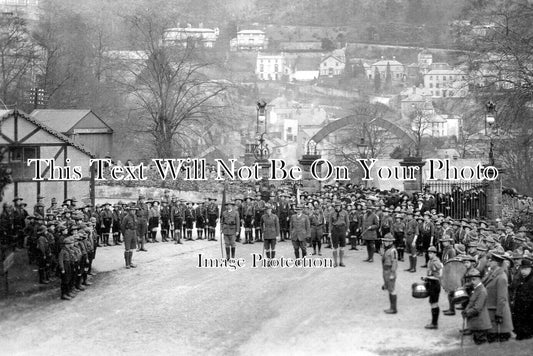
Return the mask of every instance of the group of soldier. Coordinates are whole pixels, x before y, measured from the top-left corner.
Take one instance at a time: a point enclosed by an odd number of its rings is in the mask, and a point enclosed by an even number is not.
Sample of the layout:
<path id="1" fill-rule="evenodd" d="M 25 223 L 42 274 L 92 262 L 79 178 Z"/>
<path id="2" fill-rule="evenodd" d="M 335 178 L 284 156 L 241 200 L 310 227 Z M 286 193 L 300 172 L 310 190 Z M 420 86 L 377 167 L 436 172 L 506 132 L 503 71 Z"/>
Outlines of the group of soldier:
<path id="1" fill-rule="evenodd" d="M 465 265 L 464 286 L 469 296 L 462 313 L 469 326 L 461 332 L 472 333 L 475 343 L 509 339 L 513 330 L 519 340 L 533 337 L 533 278 L 531 272 L 533 243 L 526 227 L 517 228 L 510 222 L 452 218 L 437 210 L 435 206 L 417 198 L 393 200 L 389 193 L 356 188 L 326 186 L 321 192 L 310 194 L 281 189 L 270 194 L 235 196 L 220 207 L 215 197 L 192 203 L 166 193 L 160 200 L 148 200 L 141 194 L 136 202 L 77 206 L 75 199 L 66 199 L 60 207 L 53 198 L 52 205 L 46 209 L 39 196 L 32 215 L 28 214 L 21 199 L 15 197 L 14 205 L 4 204 L 0 224 L 3 238 L 11 236 L 18 247 L 27 247 L 30 263 L 38 263 L 40 283 L 47 283 L 56 270 L 61 277 L 61 298 L 68 299 L 88 284 L 87 277 L 98 246 L 124 244 L 125 268 L 136 268 L 132 262 L 133 250 L 146 251 L 146 242 L 158 242 L 158 231 L 162 241 L 180 244 L 184 241 L 199 240 L 216 241 L 216 229 L 219 224 L 227 259 L 235 258 L 237 241 L 243 244 L 262 243 L 267 260 L 276 257 L 276 243 L 291 240 L 295 258 L 308 258 L 307 250 L 312 249 L 312 254 L 321 256 L 324 243 L 331 247 L 334 267 L 345 267 L 345 249 L 357 250 L 364 245 L 367 253 L 365 262 L 372 263 L 376 254 L 381 254 L 384 282 L 383 289 L 389 292 L 390 306 L 386 313 L 397 314 L 397 298 L 395 287 L 400 262 L 408 258 L 407 272 L 416 273 L 418 259 L 422 258 L 427 269 L 424 279 L 429 296 L 432 319 L 426 328 L 437 329 L 440 312 L 439 301 L 444 265 L 453 259 Z M 449 306 L 444 315 L 455 315 L 454 291 L 447 291 Z"/>

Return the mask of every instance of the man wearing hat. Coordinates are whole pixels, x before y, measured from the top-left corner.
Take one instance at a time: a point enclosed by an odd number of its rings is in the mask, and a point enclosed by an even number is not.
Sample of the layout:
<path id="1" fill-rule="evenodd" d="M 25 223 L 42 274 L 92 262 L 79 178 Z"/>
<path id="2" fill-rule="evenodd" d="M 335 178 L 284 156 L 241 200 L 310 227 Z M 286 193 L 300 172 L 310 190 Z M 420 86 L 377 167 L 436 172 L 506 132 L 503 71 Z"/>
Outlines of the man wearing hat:
<path id="1" fill-rule="evenodd" d="M 520 266 L 520 276 L 514 292 L 514 296 L 512 308 L 512 318 L 517 340 L 529 339 L 533 338 L 533 279 L 532 270 L 533 260 L 528 257 L 522 259 Z"/>
<path id="2" fill-rule="evenodd" d="M 374 212 L 372 208 L 368 208 L 364 214 L 362 218 L 361 231 L 362 238 L 365 242 L 367 249 L 367 254 L 368 256 L 365 262 L 373 262 L 373 256 L 375 252 L 375 242 L 377 238 L 377 230 L 379 227 L 379 221 L 377 216 Z"/>
<path id="3" fill-rule="evenodd" d="M 502 251 L 491 251 L 489 264 L 490 272 L 483 280 L 483 283 L 487 289 L 488 299 L 487 305 L 492 326 L 488 333 L 488 342 L 501 341 L 506 341 L 510 338 L 513 327 L 509 303 L 508 286 L 508 277 L 504 265 L 503 248 Z"/>
<path id="4" fill-rule="evenodd" d="M 250 196 L 247 196 L 244 203 L 243 202 L 242 209 L 243 223 L 245 235 L 245 240 L 244 244 L 253 244 L 253 222 L 255 211 L 254 205 Z"/>
<path id="5" fill-rule="evenodd" d="M 280 224 L 280 242 L 284 241 L 289 239 L 289 230 L 290 208 L 290 204 L 288 200 L 288 195 L 284 193 L 280 195 L 281 200 L 278 207 L 278 216 Z"/>
<path id="6" fill-rule="evenodd" d="M 184 208 L 181 203 L 182 203 L 182 198 L 178 201 L 173 198 L 171 209 L 171 226 L 173 233 L 172 233 L 175 244 L 182 244 L 181 240 L 182 236 L 182 227 L 184 223 Z"/>
<path id="7" fill-rule="evenodd" d="M 134 212 L 136 213 L 137 231 L 137 236 L 139 246 L 137 250 L 145 252 L 147 251 L 144 247 L 146 240 L 148 229 L 149 208 L 145 202 L 145 197 L 142 195 L 140 195 L 137 204 L 137 208 Z"/>
<path id="8" fill-rule="evenodd" d="M 109 243 L 109 238 L 111 234 L 111 229 L 113 221 L 113 214 L 111 210 L 111 205 L 109 202 L 105 202 L 102 206 L 103 206 L 103 208 L 100 214 L 101 224 L 101 230 L 102 238 L 104 246 L 110 246 Z"/>
<path id="9" fill-rule="evenodd" d="M 322 243 L 321 243 L 323 231 L 324 217 L 322 210 L 317 202 L 317 204 L 310 206 L 309 217 L 311 229 L 311 242 L 313 249 L 313 255 L 317 255 L 317 246 L 318 248 L 318 255 L 321 255 L 321 249 Z"/>
<path id="10" fill-rule="evenodd" d="M 405 230 L 405 224 L 403 221 L 403 214 L 399 213 L 399 209 L 395 215 L 394 222 L 392 226 L 392 232 L 395 239 L 395 245 L 397 249 L 398 253 L 398 260 L 403 262 L 404 253 L 405 247 L 405 240 L 404 236 Z"/>
<path id="11" fill-rule="evenodd" d="M 38 267 L 39 281 L 40 284 L 47 284 L 50 282 L 47 273 L 48 267 L 50 263 L 51 257 L 51 247 L 48 240 L 46 236 L 47 230 L 46 226 L 40 226 L 37 232 L 37 247 L 36 245 Z"/>
<path id="12" fill-rule="evenodd" d="M 170 217 L 171 213 L 169 204 L 170 200 L 168 199 L 163 199 L 161 203 L 162 203 L 160 211 L 161 225 L 161 232 L 162 240 L 163 242 L 167 242 L 170 240 L 168 240 L 170 229 Z"/>
<path id="13" fill-rule="evenodd" d="M 395 292 L 395 285 L 398 262 L 398 255 L 393 243 L 395 240 L 391 233 L 386 233 L 382 240 L 384 247 L 384 252 L 382 258 L 383 277 L 384 283 L 382 289 L 389 291 L 390 308 L 384 311 L 385 313 L 390 314 L 397 314 L 397 296 Z"/>
<path id="14" fill-rule="evenodd" d="M 122 207 L 122 203 L 120 200 L 117 204 L 113 205 L 112 216 L 112 229 L 113 239 L 114 245 L 118 245 L 122 242 L 120 237 L 121 235 L 121 227 Z"/>
<path id="15" fill-rule="evenodd" d="M 45 206 L 43 202 L 44 197 L 39 194 L 37 197 L 37 202 L 34 206 L 33 214 L 36 216 L 38 215 L 44 217 L 45 215 Z"/>
<path id="16" fill-rule="evenodd" d="M 51 206 L 46 209 L 46 213 L 48 213 L 56 211 L 58 209 L 57 204 L 57 200 L 54 196 L 51 200 Z"/>
<path id="17" fill-rule="evenodd" d="M 221 221 L 222 233 L 224 237 L 224 241 L 226 254 L 226 259 L 235 258 L 235 243 L 237 231 L 240 229 L 240 219 L 239 214 L 234 208 L 234 202 L 228 201 L 226 204 L 226 210 L 222 214 Z"/>
<path id="18" fill-rule="evenodd" d="M 257 194 L 255 203 L 254 204 L 254 208 L 255 214 L 254 219 L 255 237 L 255 241 L 262 242 L 263 240 L 263 234 L 261 226 L 261 218 L 264 213 L 265 209 L 265 201 L 261 198 L 261 194 Z"/>
<path id="19" fill-rule="evenodd" d="M 300 258 L 300 249 L 301 251 L 301 256 L 303 259 L 306 255 L 306 240 L 310 237 L 311 233 L 310 227 L 310 223 L 309 219 L 307 215 L 303 214 L 303 207 L 300 205 L 295 207 L 295 214 L 292 215 L 290 219 L 290 234 L 294 250 L 295 256 L 297 259 Z"/>
<path id="20" fill-rule="evenodd" d="M 265 214 L 263 214 L 261 223 L 262 225 L 262 230 L 264 234 L 264 249 L 266 252 L 266 256 L 268 259 L 275 258 L 275 249 L 277 238 L 280 234 L 280 229 L 278 216 L 272 213 L 272 207 L 268 202 L 266 205 L 266 210 Z"/>
<path id="21" fill-rule="evenodd" d="M 214 241 L 216 240 L 215 235 L 216 227 L 220 212 L 218 207 L 216 203 L 216 198 L 208 198 L 209 202 L 207 206 L 208 231 L 207 235 L 207 239 L 210 241 Z"/>
<path id="22" fill-rule="evenodd" d="M 61 300 L 69 300 L 73 297 L 70 293 L 70 284 L 72 277 L 71 263 L 69 250 L 67 245 L 75 243 L 73 237 L 65 237 L 61 243 L 62 246 L 58 256 L 58 261 L 59 271 L 61 275 Z"/>
<path id="23" fill-rule="evenodd" d="M 344 267 L 346 266 L 343 262 L 344 252 L 344 248 L 346 244 L 346 238 L 348 233 L 349 223 L 349 219 L 348 214 L 346 210 L 342 209 L 341 202 L 337 201 L 334 207 L 335 211 L 329 216 L 329 224 L 330 228 L 329 237 L 331 240 L 333 251 L 334 267 L 338 266 L 337 265 L 337 254 L 339 258 L 339 266 Z M 377 223 L 376 228 L 377 230 Z"/>
<path id="24" fill-rule="evenodd" d="M 16 240 L 17 244 L 17 247 L 22 249 L 24 245 L 24 236 L 23 231 L 26 225 L 26 219 L 29 214 L 24 208 L 22 201 L 23 199 L 16 196 L 13 200 L 14 205 L 13 214 L 13 230 L 17 236 Z"/>
<path id="25" fill-rule="evenodd" d="M 466 273 L 465 278 L 469 286 L 472 291 L 469 297 L 468 303 L 462 313 L 463 318 L 466 318 L 468 329 L 473 333 L 473 340 L 477 346 L 486 342 L 487 342 L 487 333 L 491 326 L 489 314 L 487 307 L 487 302 L 488 296 L 487 291 L 481 280 L 480 272 L 476 269 L 471 269 Z"/>
<path id="26" fill-rule="evenodd" d="M 442 245 L 442 263 L 444 264 L 448 261 L 452 259 L 456 256 L 456 250 L 451 246 L 451 242 L 453 242 L 453 240 L 449 235 L 445 235 L 444 237 L 439 240 Z M 453 303 L 453 299 L 454 291 L 448 292 L 449 309 L 443 312 L 444 315 L 455 315 L 455 304 Z"/>
<path id="27" fill-rule="evenodd" d="M 138 225 L 136 211 L 137 209 L 132 202 L 132 204 L 126 207 L 127 215 L 123 219 L 121 223 L 121 231 L 124 238 L 124 243 L 125 251 L 124 253 L 125 265 L 127 269 L 133 268 L 137 267 L 132 263 L 133 250 L 137 247 L 137 239 Z"/>
<path id="28" fill-rule="evenodd" d="M 417 259 L 417 241 L 419 234 L 419 226 L 417 221 L 413 217 L 412 213 L 408 212 L 406 215 L 405 225 L 406 223 L 405 231 L 406 249 L 409 256 L 410 267 L 406 271 L 413 273 L 417 272 L 416 271 Z"/>
<path id="29" fill-rule="evenodd" d="M 425 326 L 426 329 L 438 329 L 438 321 L 440 310 L 438 302 L 441 288 L 440 284 L 440 280 L 442 276 L 443 270 L 443 265 L 437 256 L 437 250 L 434 246 L 430 246 L 428 250 L 429 258 L 427 270 L 427 275 L 425 278 L 427 285 L 429 296 L 429 301 L 431 308 L 432 319 L 431 323 Z"/>

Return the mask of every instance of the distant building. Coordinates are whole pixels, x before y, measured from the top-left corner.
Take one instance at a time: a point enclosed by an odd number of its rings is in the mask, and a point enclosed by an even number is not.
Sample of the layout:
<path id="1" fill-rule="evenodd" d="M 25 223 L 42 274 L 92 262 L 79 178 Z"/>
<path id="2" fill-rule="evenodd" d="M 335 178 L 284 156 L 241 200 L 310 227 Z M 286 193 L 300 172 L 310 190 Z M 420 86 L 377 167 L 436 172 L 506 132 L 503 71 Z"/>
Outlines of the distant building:
<path id="1" fill-rule="evenodd" d="M 263 50 L 267 48 L 267 40 L 265 32 L 260 30 L 242 30 L 237 33 L 236 43 L 234 42 L 238 50 Z"/>
<path id="2" fill-rule="evenodd" d="M 321 62 L 320 58 L 312 57 L 306 57 L 300 56 L 296 58 L 291 76 L 291 81 L 312 81 L 318 79 L 319 75 L 320 62 Z"/>
<path id="3" fill-rule="evenodd" d="M 166 45 L 175 45 L 179 44 L 186 46 L 191 43 L 198 43 L 207 48 L 212 48 L 214 45 L 219 35 L 219 28 L 210 29 L 208 28 L 203 28 L 202 24 L 197 28 L 193 28 L 190 24 L 185 28 L 170 28 L 165 30 L 163 36 L 163 43 Z"/>
<path id="4" fill-rule="evenodd" d="M 286 61 L 283 53 L 275 54 L 268 54 L 259 52 L 257 56 L 256 65 L 256 75 L 259 80 L 275 80 L 273 81 L 281 80 L 284 76 L 288 74 L 288 68 L 286 68 Z"/>
<path id="5" fill-rule="evenodd" d="M 93 153 L 98 157 L 112 156 L 113 131 L 103 120 L 90 110 L 63 110 L 39 109 L 32 112 L 30 116 L 37 121 L 69 138 L 69 139 Z"/>
<path id="6" fill-rule="evenodd" d="M 433 55 L 430 53 L 424 50 L 425 51 L 420 52 L 417 57 L 418 61 L 418 66 L 423 68 L 425 67 L 426 68 L 430 66 L 433 62 Z"/>
<path id="7" fill-rule="evenodd" d="M 468 92 L 466 73 L 462 71 L 454 69 L 434 69 L 424 75 L 424 88 L 428 89 L 434 98 L 443 97 L 464 97 Z"/>
<path id="8" fill-rule="evenodd" d="M 343 48 L 342 50 L 337 50 L 327 55 L 321 60 L 320 65 L 320 76 L 338 76 L 343 74 L 345 69 L 346 63 L 346 59 Z"/>
<path id="9" fill-rule="evenodd" d="M 11 15 L 19 17 L 25 19 L 25 20 L 36 21 L 39 19 L 39 0 L 0 0 L 0 13 L 7 15 Z"/>
<path id="10" fill-rule="evenodd" d="M 397 61 L 393 58 L 392 60 L 385 60 L 383 59 L 377 62 L 373 63 L 367 71 L 368 78 L 372 80 L 374 76 L 376 68 L 380 74 L 382 81 L 386 79 L 386 75 L 387 67 L 390 66 L 391 78 L 393 83 L 395 82 L 397 83 L 405 81 L 406 75 L 405 68 L 403 64 Z"/>

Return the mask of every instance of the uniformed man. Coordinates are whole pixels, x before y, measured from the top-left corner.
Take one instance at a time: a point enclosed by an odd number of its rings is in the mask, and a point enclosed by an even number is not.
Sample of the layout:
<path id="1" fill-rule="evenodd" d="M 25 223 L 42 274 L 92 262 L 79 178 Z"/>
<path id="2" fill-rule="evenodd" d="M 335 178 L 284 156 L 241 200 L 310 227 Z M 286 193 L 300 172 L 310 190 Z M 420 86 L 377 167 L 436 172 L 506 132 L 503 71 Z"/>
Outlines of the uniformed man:
<path id="1" fill-rule="evenodd" d="M 72 295 L 70 293 L 70 281 L 72 277 L 72 273 L 70 261 L 70 255 L 68 245 L 74 243 L 74 238 L 65 236 L 61 243 L 62 246 L 58 256 L 58 261 L 59 271 L 61 275 L 61 300 L 68 300 L 72 299 Z"/>
<path id="2" fill-rule="evenodd" d="M 137 204 L 137 209 L 133 210 L 136 214 L 137 230 L 136 238 L 137 236 L 139 246 L 137 251 L 141 251 L 146 252 L 147 250 L 143 247 L 146 241 L 148 229 L 148 219 L 149 213 L 147 204 L 145 202 L 145 197 L 142 195 L 140 195 Z"/>
<path id="3" fill-rule="evenodd" d="M 261 223 L 264 236 L 264 249 L 266 252 L 266 256 L 268 259 L 275 258 L 275 248 L 277 239 L 280 234 L 279 217 L 272 212 L 272 206 L 267 203 L 265 207 L 267 211 L 262 216 Z"/>
<path id="4" fill-rule="evenodd" d="M 54 196 L 51 200 L 51 206 L 46 209 L 47 214 L 48 213 L 55 212 L 58 208 L 57 204 L 57 200 Z"/>
<path id="5" fill-rule="evenodd" d="M 204 229 L 207 219 L 207 210 L 205 205 L 204 202 L 198 202 L 195 211 L 195 215 L 196 219 L 195 226 L 197 234 L 197 239 L 202 241 L 203 237 L 203 233 Z"/>
<path id="6" fill-rule="evenodd" d="M 256 196 L 256 200 L 254 204 L 254 211 L 255 213 L 254 218 L 255 240 L 255 241 L 260 242 L 264 241 L 263 240 L 263 234 L 261 226 L 261 218 L 265 211 L 265 202 L 262 198 L 261 194 L 257 194 Z"/>
<path id="7" fill-rule="evenodd" d="M 194 220 L 195 222 L 195 211 L 192 205 L 192 201 L 191 203 L 190 201 L 186 203 L 186 206 L 184 214 L 185 224 L 186 235 L 185 240 L 187 240 L 192 241 L 193 239 L 192 235 Z"/>
<path id="8" fill-rule="evenodd" d="M 208 229 L 208 233 L 207 238 L 210 241 L 216 241 L 215 235 L 216 227 L 219 216 L 219 209 L 216 203 L 216 198 L 209 198 L 209 202 L 207 208 Z"/>
<path id="9" fill-rule="evenodd" d="M 488 296 L 486 288 L 481 281 L 481 277 L 479 271 L 476 269 L 471 269 L 464 277 L 471 283 L 472 291 L 470 294 L 468 303 L 462 313 L 463 317 L 467 319 L 467 327 L 473 334 L 473 340 L 477 346 L 478 345 L 487 342 L 487 333 L 491 326 L 490 316 L 487 307 L 487 300 Z"/>
<path id="10" fill-rule="evenodd" d="M 164 242 L 168 242 L 168 238 L 170 229 L 170 217 L 171 213 L 169 205 L 169 201 L 167 199 L 163 199 L 165 200 L 162 200 L 162 205 L 160 210 L 161 226 L 161 231 L 162 241 Z"/>
<path id="11" fill-rule="evenodd" d="M 322 244 L 321 241 L 323 232 L 324 216 L 320 207 L 318 203 L 310 208 L 310 213 L 309 217 L 311 229 L 311 241 L 313 249 L 313 255 L 317 255 L 317 247 L 318 249 L 318 255 L 321 256 L 321 248 Z"/>
<path id="12" fill-rule="evenodd" d="M 413 214 L 409 212 L 406 215 L 406 225 L 405 232 L 406 248 L 409 255 L 410 268 L 406 270 L 412 273 L 416 272 L 417 256 L 417 251 L 416 249 L 418 236 L 419 234 L 418 225 L 417 221 L 413 218 Z"/>
<path id="13" fill-rule="evenodd" d="M 398 259 L 398 255 L 396 249 L 393 244 L 395 240 L 391 233 L 386 233 L 382 240 L 384 247 L 384 252 L 382 258 L 383 276 L 384 284 L 382 288 L 383 290 L 387 290 L 389 292 L 390 308 L 384 311 L 385 313 L 390 314 L 397 314 L 397 296 L 395 290 L 395 284 L 397 275 Z"/>
<path id="14" fill-rule="evenodd" d="M 40 216 L 44 218 L 45 216 L 45 206 L 43 202 L 44 197 L 40 195 L 38 195 L 37 198 L 37 202 L 34 206 L 34 210 L 33 212 L 34 216 Z"/>
<path id="15" fill-rule="evenodd" d="M 365 242 L 367 248 L 367 252 L 368 256 L 365 262 L 373 262 L 373 256 L 375 252 L 375 242 L 377 238 L 377 231 L 379 227 L 379 221 L 377 215 L 373 212 L 373 208 L 368 207 L 362 219 L 361 232 L 362 230 L 362 237 Z"/>
<path id="16" fill-rule="evenodd" d="M 182 236 L 182 227 L 184 223 L 184 210 L 181 204 L 182 200 L 177 201 L 174 201 L 171 208 L 171 221 L 175 243 L 176 244 L 182 244 L 181 240 Z"/>
<path id="17" fill-rule="evenodd" d="M 405 247 L 405 240 L 404 236 L 405 230 L 405 224 L 403 221 L 403 214 L 397 212 L 394 219 L 395 220 L 392 226 L 392 233 L 395 240 L 395 245 L 398 252 L 398 259 L 403 262 L 403 259 Z"/>
<path id="18" fill-rule="evenodd" d="M 111 210 L 111 205 L 108 201 L 102 205 L 103 209 L 100 213 L 101 223 L 101 230 L 102 238 L 104 246 L 110 246 L 109 243 L 109 238 L 111 234 L 111 230 L 113 222 L 113 214 Z"/>
<path id="19" fill-rule="evenodd" d="M 117 204 L 113 205 L 112 216 L 112 229 L 113 239 L 114 245 L 117 245 L 121 243 L 121 237 L 120 239 L 121 229 L 121 219 L 122 205 L 120 201 Z"/>
<path id="20" fill-rule="evenodd" d="M 301 256 L 303 259 L 306 255 L 306 242 L 311 233 L 310 228 L 310 224 L 309 219 L 307 215 L 303 214 L 303 207 L 300 205 L 295 207 L 295 214 L 292 215 L 290 219 L 290 234 L 296 259 L 300 258 L 300 249 L 301 251 Z"/>
<path id="21" fill-rule="evenodd" d="M 443 265 L 436 255 L 437 251 L 435 247 L 431 246 L 428 250 L 429 258 L 427 270 L 427 275 L 425 278 L 429 295 L 429 301 L 431 308 L 432 319 L 431 323 L 425 326 L 426 329 L 438 329 L 438 320 L 440 311 L 438 302 L 441 288 L 440 284 L 440 280 L 442 276 L 443 270 Z"/>
<path id="22" fill-rule="evenodd" d="M 287 198 L 288 198 L 288 194 L 281 194 L 280 196 L 281 200 L 278 209 L 278 214 L 280 225 L 280 242 L 284 241 L 289 239 L 289 230 L 290 208 L 290 203 Z"/>
<path id="23" fill-rule="evenodd" d="M 137 237 L 136 235 L 139 230 L 138 228 L 138 224 L 136 220 L 136 212 L 137 208 L 132 204 L 126 208 L 127 210 L 127 214 L 122 221 L 121 228 L 122 233 L 124 238 L 124 244 L 125 250 L 124 254 L 125 264 L 127 269 L 133 268 L 137 267 L 132 263 L 133 250 L 136 248 L 137 241 Z"/>
<path id="24" fill-rule="evenodd" d="M 456 256 L 456 251 L 451 244 L 453 240 L 450 235 L 446 235 L 439 240 L 442 245 L 442 263 L 444 264 Z M 455 315 L 455 304 L 453 303 L 454 291 L 448 292 L 448 296 L 449 308 L 442 313 L 445 315 Z"/>
<path id="25" fill-rule="evenodd" d="M 245 233 L 245 242 L 242 244 L 253 244 L 253 221 L 255 213 L 255 209 L 251 197 L 247 196 L 243 204 L 242 208 L 244 220 L 243 224 Z"/>
<path id="26" fill-rule="evenodd" d="M 222 214 L 221 222 L 222 232 L 224 239 L 226 255 L 227 261 L 231 258 L 235 258 L 235 245 L 236 235 L 239 228 L 240 230 L 240 220 L 238 212 L 234 208 L 234 202 L 226 202 L 226 210 Z"/>
<path id="27" fill-rule="evenodd" d="M 333 249 L 334 268 L 338 266 L 345 267 L 345 264 L 343 263 L 344 253 L 344 248 L 346 244 L 346 238 L 349 233 L 349 219 L 348 214 L 346 210 L 342 209 L 341 202 L 337 201 L 334 206 L 335 211 L 329 216 L 329 223 L 330 229 L 329 236 Z M 339 264 L 337 264 L 337 255 L 339 258 Z"/>

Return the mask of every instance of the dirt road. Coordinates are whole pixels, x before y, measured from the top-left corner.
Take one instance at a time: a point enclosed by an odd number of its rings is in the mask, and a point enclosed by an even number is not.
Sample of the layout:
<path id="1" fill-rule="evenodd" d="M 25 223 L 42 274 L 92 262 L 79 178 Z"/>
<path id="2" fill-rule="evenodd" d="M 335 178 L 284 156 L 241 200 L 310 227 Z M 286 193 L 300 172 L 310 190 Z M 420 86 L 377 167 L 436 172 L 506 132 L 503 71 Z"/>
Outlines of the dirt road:
<path id="1" fill-rule="evenodd" d="M 440 330 L 425 330 L 424 326 L 431 318 L 427 299 L 417 300 L 410 297 L 410 287 L 426 270 L 413 274 L 404 272 L 405 264 L 401 262 L 398 285 L 399 314 L 387 315 L 382 312 L 389 306 L 387 294 L 381 291 L 381 266 L 377 259 L 373 264 L 363 262 L 365 252 L 350 251 L 346 260 L 347 268 L 323 269 L 254 269 L 249 267 L 251 252 L 261 252 L 260 244 L 237 246 L 237 257 L 246 257 L 248 266 L 237 270 L 197 268 L 198 254 L 215 258 L 220 257 L 220 246 L 218 242 L 193 241 L 184 245 L 164 244 L 147 244 L 148 252 L 133 255 L 138 269 L 124 270 L 121 247 L 99 248 L 95 269 L 101 272 L 93 279 L 94 284 L 71 301 L 60 301 L 57 290 L 45 292 L 31 297 L 12 299 L 0 303 L 0 354 L 19 355 L 110 355 L 183 354 L 236 355 L 325 355 L 424 355 L 457 347 L 459 343 L 460 314 L 454 317 L 440 316 Z M 290 242 L 278 243 L 278 255 L 293 257 Z M 444 291 L 441 295 L 441 310 L 448 306 Z M 324 250 L 324 256 L 331 255 L 331 250 Z"/>

